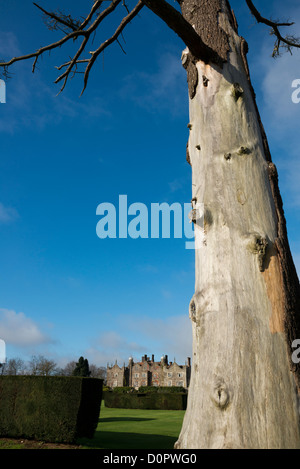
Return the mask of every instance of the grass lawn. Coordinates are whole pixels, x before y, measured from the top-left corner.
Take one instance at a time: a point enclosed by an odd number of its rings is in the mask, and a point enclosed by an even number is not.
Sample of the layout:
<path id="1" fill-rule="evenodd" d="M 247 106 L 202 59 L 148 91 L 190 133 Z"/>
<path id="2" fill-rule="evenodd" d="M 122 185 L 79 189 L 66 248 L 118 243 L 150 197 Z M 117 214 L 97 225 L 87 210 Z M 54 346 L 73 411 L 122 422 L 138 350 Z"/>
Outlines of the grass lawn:
<path id="1" fill-rule="evenodd" d="M 75 448 L 82 449 L 172 449 L 179 435 L 185 411 L 169 410 L 150 410 L 128 409 L 106 408 L 102 402 L 100 414 L 99 422 L 93 439 L 89 439 L 83 438 L 78 441 L 78 445 L 61 445 L 35 441 L 25 440 L 0 439 L 0 449 L 71 449 Z"/>
<path id="2" fill-rule="evenodd" d="M 172 449 L 179 435 L 185 411 L 169 410 L 152 410 L 124 409 L 106 408 L 102 403 L 99 422 L 93 440 L 84 439 L 80 439 L 79 443 L 85 448 L 110 449 Z"/>

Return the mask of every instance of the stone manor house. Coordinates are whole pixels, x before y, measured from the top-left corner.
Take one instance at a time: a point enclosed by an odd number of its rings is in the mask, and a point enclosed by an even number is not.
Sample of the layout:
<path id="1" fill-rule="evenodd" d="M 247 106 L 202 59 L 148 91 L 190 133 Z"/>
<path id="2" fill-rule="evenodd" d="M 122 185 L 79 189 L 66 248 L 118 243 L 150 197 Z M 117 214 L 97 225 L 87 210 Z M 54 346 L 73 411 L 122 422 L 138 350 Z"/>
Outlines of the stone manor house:
<path id="1" fill-rule="evenodd" d="M 185 365 L 179 365 L 175 362 L 168 362 L 168 355 L 163 356 L 159 362 L 155 362 L 153 354 L 151 359 L 145 354 L 140 362 L 135 363 L 131 357 L 129 359 L 128 366 L 119 367 L 117 362 L 112 366 L 107 366 L 107 386 L 111 388 L 126 386 L 137 388 L 141 386 L 181 386 L 185 388 L 188 388 L 190 380 L 191 368 L 191 361 L 188 357 Z"/>

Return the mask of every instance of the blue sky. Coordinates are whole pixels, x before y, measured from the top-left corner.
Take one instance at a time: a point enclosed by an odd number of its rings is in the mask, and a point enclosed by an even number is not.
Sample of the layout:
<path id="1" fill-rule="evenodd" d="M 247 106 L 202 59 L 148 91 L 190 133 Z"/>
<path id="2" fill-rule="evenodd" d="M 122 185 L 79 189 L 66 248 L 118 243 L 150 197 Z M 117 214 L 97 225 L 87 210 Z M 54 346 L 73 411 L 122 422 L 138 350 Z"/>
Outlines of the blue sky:
<path id="1" fill-rule="evenodd" d="M 188 305 L 194 291 L 194 252 L 185 248 L 185 239 L 99 239 L 96 234 L 96 208 L 100 203 L 109 202 L 118 207 L 119 194 L 127 194 L 129 203 L 140 202 L 149 207 L 151 203 L 188 203 L 191 199 L 191 169 L 184 158 L 188 132 L 188 96 L 185 72 L 179 59 L 185 44 L 145 7 L 124 32 L 126 56 L 116 43 L 104 53 L 92 71 L 87 89 L 81 98 L 82 75 L 76 76 L 58 97 L 59 86 L 53 83 L 57 72 L 55 68 L 68 58 L 69 48 L 46 54 L 39 62 L 35 74 L 31 73 L 32 61 L 15 64 L 11 69 L 12 77 L 7 83 L 6 104 L 0 104 L 0 260 L 0 337 L 6 341 L 8 358 L 20 357 L 27 361 L 33 354 L 42 354 L 62 365 L 83 355 L 98 366 L 116 361 L 122 364 L 131 355 L 137 359 L 146 353 L 159 359 L 164 353 L 182 364 L 191 353 L 191 328 L 188 316 Z M 300 269 L 300 245 L 298 233 L 300 221 L 300 188 L 299 127 L 300 105 L 292 102 L 292 81 L 300 77 L 300 55 L 296 52 L 276 60 L 271 58 L 272 40 L 265 27 L 256 24 L 243 2 L 231 1 L 237 17 L 241 33 L 248 41 L 250 48 L 248 59 L 259 108 L 268 137 L 273 159 L 277 166 L 292 250 L 299 273 Z M 27 0 L 0 0 L 0 57 L 5 59 L 29 52 L 59 37 L 44 27 L 39 11 Z M 281 12 L 280 0 L 255 2 L 266 16 L 294 19 L 300 28 L 300 10 L 298 0 L 287 0 Z M 61 0 L 56 6 L 83 16 L 82 1 Z M 116 30 L 118 17 L 117 13 L 112 22 L 103 23 L 103 32 L 95 37 L 95 45 Z M 55 2 L 45 1 L 40 3 L 47 9 L 55 8 Z"/>

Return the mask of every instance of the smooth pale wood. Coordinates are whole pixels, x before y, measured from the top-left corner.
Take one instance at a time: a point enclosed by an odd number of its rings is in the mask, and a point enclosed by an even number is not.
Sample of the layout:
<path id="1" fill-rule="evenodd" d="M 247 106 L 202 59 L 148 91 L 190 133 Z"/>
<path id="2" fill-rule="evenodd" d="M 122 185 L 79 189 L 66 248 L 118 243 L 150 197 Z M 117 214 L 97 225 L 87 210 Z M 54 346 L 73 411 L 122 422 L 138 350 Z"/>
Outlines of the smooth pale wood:
<path id="1" fill-rule="evenodd" d="M 282 294 L 282 286 L 277 254 L 273 244 L 277 234 L 277 220 L 268 175 L 268 163 L 265 159 L 260 128 L 248 80 L 240 53 L 241 39 L 233 30 L 225 15 L 221 14 L 219 19 L 222 27 L 230 34 L 231 48 L 228 61 L 223 68 L 197 63 L 199 80 L 195 97 L 190 100 L 190 133 L 188 147 L 192 168 L 193 198 L 204 205 L 204 241 L 200 240 L 200 248 L 195 251 L 196 263 L 195 293 L 190 305 L 190 316 L 193 328 L 193 348 L 192 373 L 187 409 L 182 429 L 175 447 L 180 449 L 191 448 L 300 448 L 299 403 L 294 377 L 290 370 L 283 326 L 284 308 Z M 233 92 L 233 83 L 238 83 L 244 92 L 239 98 Z M 258 240 L 266 240 L 267 246 L 259 251 Z M 183 51 L 183 59 L 188 51 Z"/>

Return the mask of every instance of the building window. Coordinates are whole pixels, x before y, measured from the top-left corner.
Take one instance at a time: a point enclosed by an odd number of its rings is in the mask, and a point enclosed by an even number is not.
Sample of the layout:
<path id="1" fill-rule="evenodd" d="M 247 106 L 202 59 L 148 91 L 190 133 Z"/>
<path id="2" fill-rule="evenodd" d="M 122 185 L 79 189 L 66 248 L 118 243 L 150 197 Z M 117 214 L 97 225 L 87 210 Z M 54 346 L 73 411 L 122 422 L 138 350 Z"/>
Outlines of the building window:
<path id="1" fill-rule="evenodd" d="M 168 381 L 168 386 L 172 386 L 172 381 Z"/>
<path id="2" fill-rule="evenodd" d="M 146 373 L 142 373 L 142 377 L 145 378 L 147 377 L 147 374 Z"/>
<path id="3" fill-rule="evenodd" d="M 184 384 L 183 381 L 178 381 L 176 384 L 176 386 L 182 386 L 183 388 Z"/>
<path id="4" fill-rule="evenodd" d="M 170 371 L 168 374 L 168 377 L 172 377 L 172 373 Z"/>
<path id="5" fill-rule="evenodd" d="M 134 377 L 135 375 L 135 378 L 137 378 L 139 377 L 139 373 L 135 373 Z"/>
<path id="6" fill-rule="evenodd" d="M 180 378 L 184 376 L 183 375 L 182 373 L 178 373 L 178 377 Z"/>

